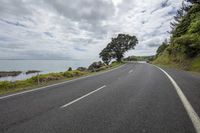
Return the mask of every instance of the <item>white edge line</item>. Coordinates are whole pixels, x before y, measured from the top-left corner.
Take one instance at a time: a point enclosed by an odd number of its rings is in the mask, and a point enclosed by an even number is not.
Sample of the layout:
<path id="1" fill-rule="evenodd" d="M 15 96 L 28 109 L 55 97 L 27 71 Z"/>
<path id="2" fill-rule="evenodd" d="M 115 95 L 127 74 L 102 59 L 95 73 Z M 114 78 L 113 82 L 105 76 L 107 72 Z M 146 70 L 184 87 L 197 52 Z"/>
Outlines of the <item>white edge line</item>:
<path id="1" fill-rule="evenodd" d="M 192 106 L 189 102 L 188 100 L 184 94 L 181 89 L 172 77 L 165 71 L 159 67 L 154 65 L 156 67 L 162 71 L 170 80 L 174 87 L 178 95 L 181 100 L 183 105 L 186 110 L 186 111 L 190 118 L 197 133 L 200 133 L 200 119 L 198 115 L 195 111 Z"/>
<path id="2" fill-rule="evenodd" d="M 128 72 L 129 74 L 133 72 L 133 69 L 132 69 Z"/>
<path id="3" fill-rule="evenodd" d="M 106 87 L 106 85 L 103 85 L 103 86 L 97 89 L 82 96 L 64 105 L 59 108 L 64 108 L 82 99 L 100 90 Z"/>
<path id="4" fill-rule="evenodd" d="M 3 96 L 0 97 L 0 100 L 15 96 L 27 93 L 41 90 L 47 88 L 63 84 L 67 83 L 72 82 L 86 78 L 95 76 L 103 74 L 109 72 L 113 71 L 122 67 L 127 64 L 124 64 L 120 66 L 109 70 L 97 73 L 97 74 L 85 76 L 78 78 L 66 81 L 59 83 L 54 84 L 42 87 L 29 90 L 16 93 Z"/>

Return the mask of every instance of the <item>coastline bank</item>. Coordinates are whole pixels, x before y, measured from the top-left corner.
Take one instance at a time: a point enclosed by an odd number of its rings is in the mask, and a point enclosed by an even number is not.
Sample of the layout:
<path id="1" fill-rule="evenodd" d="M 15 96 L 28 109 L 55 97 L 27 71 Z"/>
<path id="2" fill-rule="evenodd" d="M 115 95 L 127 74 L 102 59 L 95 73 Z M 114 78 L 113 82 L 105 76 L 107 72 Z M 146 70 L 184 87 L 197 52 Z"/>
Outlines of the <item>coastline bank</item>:
<path id="1" fill-rule="evenodd" d="M 124 64 L 125 63 L 119 62 L 114 62 L 109 65 L 102 64 L 98 62 L 96 62 L 92 64 L 87 68 L 90 68 L 90 71 L 89 69 L 81 71 L 82 70 L 74 70 L 62 72 L 53 73 L 43 74 L 37 75 L 32 77 L 25 80 L 18 80 L 13 82 L 9 81 L 0 81 L 0 95 L 6 94 L 9 93 L 18 92 L 24 90 L 32 89 L 36 88 L 53 84 L 81 77 L 81 76 L 85 76 L 95 74 L 99 72 L 109 70 Z"/>

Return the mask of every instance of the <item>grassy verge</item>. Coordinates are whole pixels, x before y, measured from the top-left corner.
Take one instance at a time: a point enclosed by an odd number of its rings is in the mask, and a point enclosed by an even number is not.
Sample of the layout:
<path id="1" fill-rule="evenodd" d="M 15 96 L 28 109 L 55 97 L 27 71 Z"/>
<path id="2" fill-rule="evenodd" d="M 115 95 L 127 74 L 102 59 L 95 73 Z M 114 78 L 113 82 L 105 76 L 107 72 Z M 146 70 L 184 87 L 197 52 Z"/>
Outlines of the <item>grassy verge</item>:
<path id="1" fill-rule="evenodd" d="M 197 74 L 200 73 L 200 58 L 199 56 L 194 58 L 184 58 L 183 56 L 179 56 L 178 60 L 176 56 L 176 58 L 168 55 L 162 55 L 160 56 L 155 60 L 151 63 L 162 67 L 174 68 L 187 71 Z"/>
<path id="2" fill-rule="evenodd" d="M 115 62 L 108 66 L 104 66 L 95 70 L 95 72 L 83 71 L 74 70 L 70 71 L 63 72 L 57 73 L 42 74 L 38 76 L 35 76 L 31 78 L 25 80 L 21 80 L 13 82 L 5 81 L 0 81 L 0 95 L 10 93 L 18 92 L 24 90 L 34 89 L 36 88 L 45 86 L 50 85 L 57 83 L 63 82 L 69 80 L 70 80 L 84 76 L 92 75 L 115 68 L 125 63 L 122 63 Z M 38 83 L 39 80 L 39 85 Z"/>

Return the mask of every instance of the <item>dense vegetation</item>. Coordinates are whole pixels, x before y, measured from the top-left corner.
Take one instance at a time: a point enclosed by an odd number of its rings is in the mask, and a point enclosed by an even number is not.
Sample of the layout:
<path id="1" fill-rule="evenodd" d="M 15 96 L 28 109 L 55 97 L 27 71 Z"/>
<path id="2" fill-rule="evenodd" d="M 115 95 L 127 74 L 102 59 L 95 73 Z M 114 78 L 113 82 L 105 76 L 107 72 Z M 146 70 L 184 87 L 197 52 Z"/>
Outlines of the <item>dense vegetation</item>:
<path id="1" fill-rule="evenodd" d="M 171 23 L 171 28 L 172 28 L 171 32 L 171 36 L 169 42 L 166 41 L 158 48 L 156 58 L 154 62 L 152 63 L 167 65 L 175 66 L 187 70 L 200 71 L 200 4 L 199 0 L 186 0 L 188 1 L 183 3 L 181 8 L 177 11 L 177 15 L 174 17 L 174 21 L 172 22 Z"/>
<path id="2" fill-rule="evenodd" d="M 116 59 L 119 62 L 121 62 L 121 60 L 124 56 L 124 53 L 129 50 L 132 49 L 134 49 L 135 46 L 138 42 L 137 38 L 135 36 L 131 36 L 127 34 L 117 34 L 119 35 L 116 38 L 112 38 L 111 42 L 107 44 L 107 46 L 99 53 L 101 54 L 99 54 L 102 59 L 104 63 L 109 64 L 109 63 L 112 59 Z"/>

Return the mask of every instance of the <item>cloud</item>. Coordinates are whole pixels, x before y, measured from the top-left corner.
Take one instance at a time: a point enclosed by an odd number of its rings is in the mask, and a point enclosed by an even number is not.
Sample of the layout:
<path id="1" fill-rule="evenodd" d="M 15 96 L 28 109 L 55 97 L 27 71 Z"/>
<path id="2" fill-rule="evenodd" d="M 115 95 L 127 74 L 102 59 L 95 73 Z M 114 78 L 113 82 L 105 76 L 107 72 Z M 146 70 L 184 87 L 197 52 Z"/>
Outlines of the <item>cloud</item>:
<path id="1" fill-rule="evenodd" d="M 12 15 L 16 17 L 22 15 L 31 15 L 32 12 L 29 9 L 29 3 L 24 2 L 26 1 L 20 0 L 1 0 L 0 3 L 0 15 L 4 17 L 8 17 L 8 16 Z"/>
<path id="2" fill-rule="evenodd" d="M 125 55 L 133 55 L 131 54 L 140 55 L 154 55 L 157 48 L 165 38 L 169 37 L 168 31 L 170 30 L 170 21 L 172 21 L 174 15 L 181 4 L 181 1 L 177 0 L 156 0 L 152 1 L 146 0 L 81 0 L 69 0 L 65 1 L 61 0 L 45 0 L 41 1 L 29 0 L 0 0 L 0 58 L 4 58 L 49 59 L 97 59 L 99 58 L 98 54 L 106 45 L 111 39 L 119 33 L 125 33 L 138 36 L 139 42 L 134 51 L 133 49 Z"/>
<path id="3" fill-rule="evenodd" d="M 44 32 L 45 35 L 51 38 L 53 38 L 53 35 L 49 32 Z"/>
<path id="4" fill-rule="evenodd" d="M 88 23 L 101 21 L 107 19 L 112 16 L 115 10 L 113 3 L 111 1 L 99 0 L 75 0 L 77 1 L 71 0 L 64 1 L 62 0 L 46 0 L 46 4 L 47 3 L 51 6 L 58 11 L 58 13 L 66 17 L 79 22 L 80 21 L 87 21 Z"/>
<path id="5" fill-rule="evenodd" d="M 0 20 L 1 21 L 8 24 L 16 26 L 25 27 L 23 28 L 27 27 L 25 25 L 18 22 L 19 21 L 15 22 L 12 22 L 7 20 L 1 19 Z"/>

